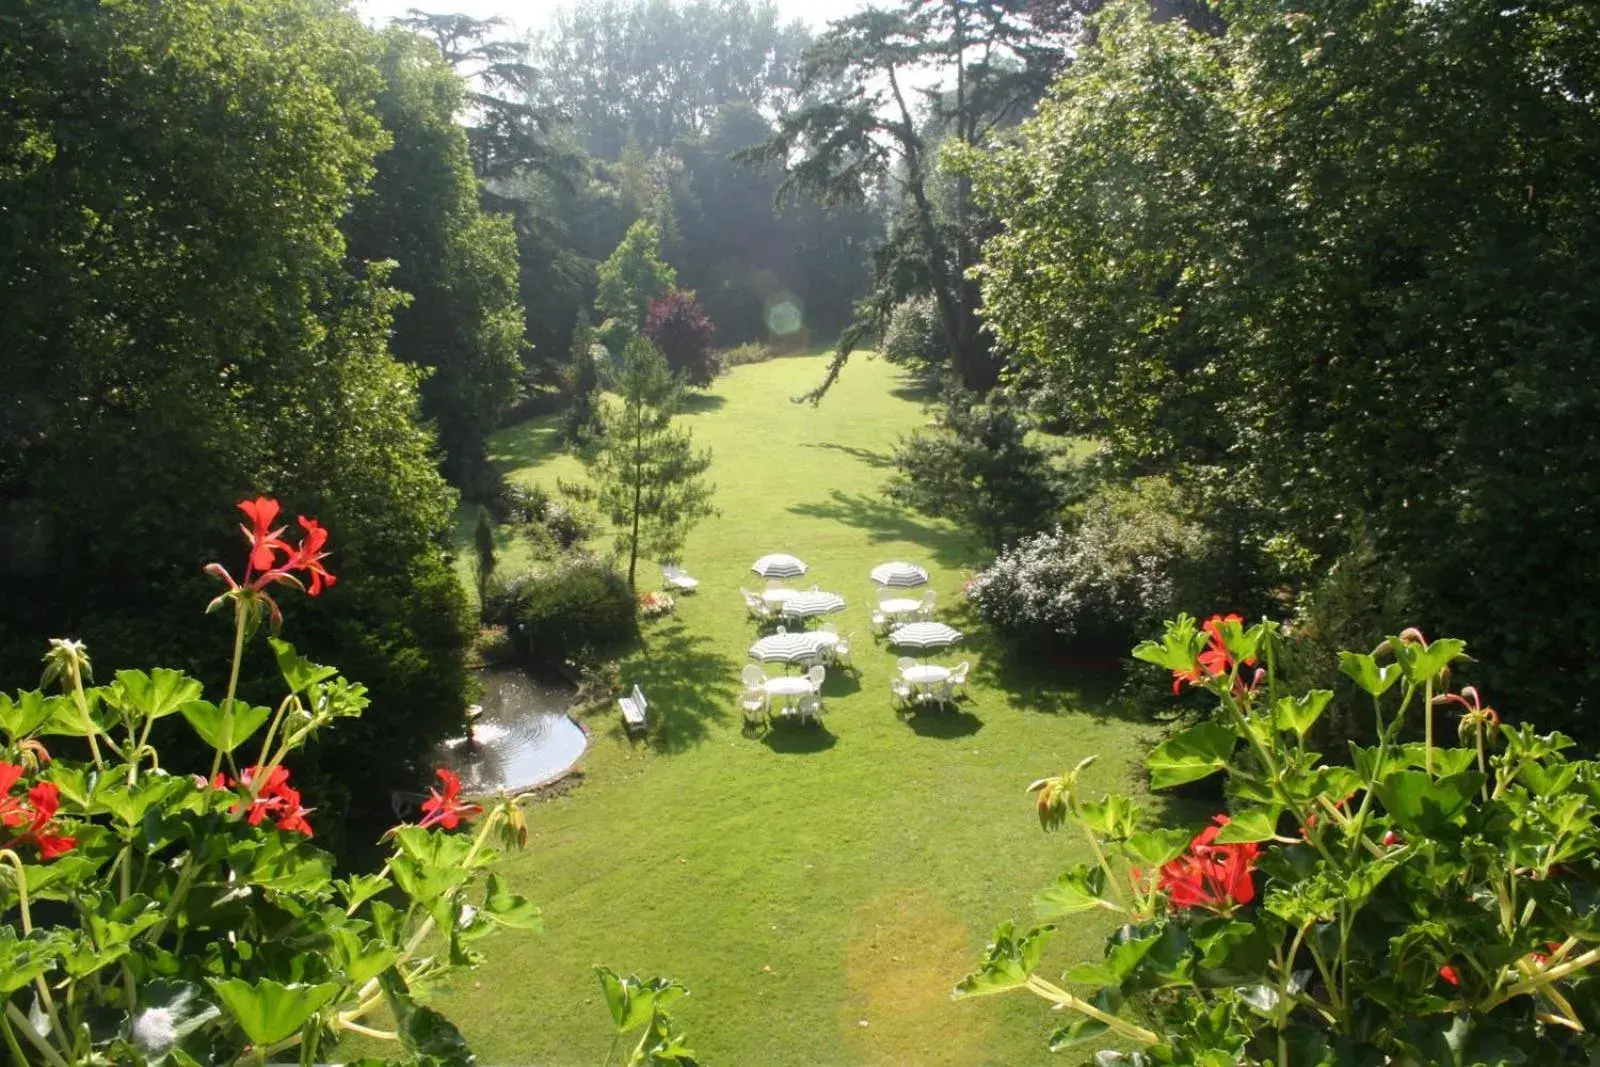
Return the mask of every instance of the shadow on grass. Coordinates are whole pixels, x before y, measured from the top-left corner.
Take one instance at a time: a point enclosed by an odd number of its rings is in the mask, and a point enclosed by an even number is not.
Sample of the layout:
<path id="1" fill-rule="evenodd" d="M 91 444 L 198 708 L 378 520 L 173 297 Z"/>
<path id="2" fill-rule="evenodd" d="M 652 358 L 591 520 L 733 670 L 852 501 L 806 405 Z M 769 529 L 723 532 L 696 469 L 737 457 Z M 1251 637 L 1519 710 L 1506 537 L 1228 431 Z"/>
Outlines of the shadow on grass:
<path id="1" fill-rule="evenodd" d="M 939 395 L 939 382 L 936 374 L 921 375 L 909 373 L 901 375 L 897 385 L 889 390 L 890 395 L 902 400 L 916 403 L 929 404 L 937 400 Z"/>
<path id="2" fill-rule="evenodd" d="M 972 736 L 984 727 L 984 721 L 968 710 L 948 707 L 923 707 L 916 710 L 906 719 L 913 732 L 923 737 L 950 739 Z"/>
<path id="3" fill-rule="evenodd" d="M 711 639 L 689 632 L 683 623 L 673 618 L 659 626 L 646 629 L 642 639 L 642 655 L 631 660 L 622 671 L 624 689 L 637 684 L 645 694 L 656 720 L 649 741 L 661 753 L 680 752 L 705 740 L 709 724 L 723 722 L 731 716 L 738 691 L 738 662 L 714 648 Z"/>
<path id="4" fill-rule="evenodd" d="M 837 737 L 821 724 L 806 724 L 780 719 L 772 723 L 763 740 L 772 751 L 785 754 L 809 754 L 824 751 L 833 747 L 837 742 Z"/>
<path id="5" fill-rule="evenodd" d="M 505 473 L 535 468 L 563 454 L 559 433 L 559 414 L 536 417 L 503 429 L 492 436 L 489 442 L 487 458 L 496 468 Z"/>
<path id="6" fill-rule="evenodd" d="M 825 697 L 843 697 L 860 691 L 861 683 L 858 675 L 840 668 L 829 668 L 820 693 Z"/>
<path id="7" fill-rule="evenodd" d="M 835 451 L 859 460 L 871 467 L 880 469 L 892 467 L 894 463 L 892 454 L 854 446 L 842 445 L 830 442 L 803 442 L 802 447 Z"/>
<path id="8" fill-rule="evenodd" d="M 681 413 L 692 415 L 707 413 L 718 410 L 726 404 L 726 400 L 723 396 L 716 394 L 690 391 L 684 394 L 679 409 Z"/>
<path id="9" fill-rule="evenodd" d="M 942 566 L 950 567 L 974 565 L 977 556 L 976 547 L 968 537 L 960 532 L 942 529 L 919 520 L 900 507 L 886 500 L 861 494 L 849 494 L 834 488 L 826 501 L 793 505 L 788 510 L 794 514 L 835 521 L 864 530 L 872 543 L 903 541 L 917 543 Z"/>

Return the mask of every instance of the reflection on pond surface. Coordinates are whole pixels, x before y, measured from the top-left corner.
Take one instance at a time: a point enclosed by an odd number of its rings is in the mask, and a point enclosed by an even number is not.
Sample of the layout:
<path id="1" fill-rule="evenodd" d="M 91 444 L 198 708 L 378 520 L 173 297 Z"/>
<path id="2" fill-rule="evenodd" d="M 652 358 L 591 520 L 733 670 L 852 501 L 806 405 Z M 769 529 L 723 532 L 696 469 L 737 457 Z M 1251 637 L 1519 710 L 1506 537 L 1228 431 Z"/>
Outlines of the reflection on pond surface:
<path id="1" fill-rule="evenodd" d="M 459 775 L 465 793 L 487 793 L 525 789 L 555 777 L 573 765 L 588 745 L 587 735 L 564 713 L 572 702 L 574 690 L 564 683 L 539 681 L 515 670 L 484 670 L 478 675 L 483 686 L 482 711 L 472 723 L 471 736 L 444 742 L 441 763 Z"/>

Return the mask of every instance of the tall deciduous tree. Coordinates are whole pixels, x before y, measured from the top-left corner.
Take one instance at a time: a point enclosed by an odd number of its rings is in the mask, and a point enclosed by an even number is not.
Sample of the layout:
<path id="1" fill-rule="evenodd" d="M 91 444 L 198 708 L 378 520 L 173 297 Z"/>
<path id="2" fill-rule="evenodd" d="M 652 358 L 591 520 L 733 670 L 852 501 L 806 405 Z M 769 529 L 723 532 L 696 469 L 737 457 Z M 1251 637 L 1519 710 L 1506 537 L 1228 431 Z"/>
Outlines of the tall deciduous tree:
<path id="1" fill-rule="evenodd" d="M 813 396 L 820 396 L 836 377 L 853 348 L 865 337 L 882 332 L 893 305 L 923 286 L 936 300 L 956 375 L 967 389 L 986 392 L 998 379 L 999 362 L 979 329 L 977 288 L 965 276 L 975 260 L 979 233 L 969 210 L 967 180 L 959 177 L 949 213 L 939 211 L 935 186 L 938 144 L 946 139 L 970 148 L 1039 98 L 1065 53 L 1029 21 L 1025 0 L 904 0 L 887 8 L 871 8 L 832 23 L 806 53 L 801 75 L 806 104 L 781 118 L 775 137 L 743 157 L 754 162 L 781 162 L 788 170 L 782 192 L 803 192 L 830 204 L 860 203 L 886 184 L 903 208 L 902 235 L 885 247 L 877 268 L 878 290 L 863 306 L 857 322 L 842 336 L 829 375 Z M 911 82 L 932 68 L 945 78 L 923 92 L 928 107 L 919 111 Z"/>
<path id="2" fill-rule="evenodd" d="M 616 549 L 627 558 L 629 587 L 635 587 L 637 561 L 641 554 L 669 560 L 680 550 L 687 531 L 700 520 L 715 513 L 710 501 L 714 488 L 702 478 L 712 462 L 709 451 L 695 452 L 690 432 L 672 425 L 682 399 L 682 383 L 671 373 L 662 354 L 642 338 L 635 338 L 626 348 L 614 385 L 622 406 L 606 413 L 604 442 L 587 460 L 594 499 L 605 518 L 617 529 Z"/>
<path id="3" fill-rule="evenodd" d="M 401 360 L 430 370 L 422 388 L 424 414 L 436 422 L 449 476 L 455 484 L 473 488 L 484 463 L 485 438 L 516 394 L 524 345 L 522 312 L 517 302 L 517 250 L 509 219 L 480 209 L 476 180 L 469 162 L 467 135 L 454 118 L 465 102 L 461 82 L 432 46 L 412 33 L 393 28 L 383 35 L 380 65 L 386 85 L 376 98 L 376 109 L 392 142 L 376 159 L 369 195 L 359 199 L 344 226 L 353 260 L 396 260 L 390 282 L 410 295 L 410 303 L 397 313 L 391 350 Z"/>
<path id="4" fill-rule="evenodd" d="M 1165 467 L 1249 506 L 1260 537 L 1278 536 L 1331 562 L 1364 532 L 1390 576 L 1401 575 L 1442 631 L 1462 633 L 1483 650 L 1489 684 L 1522 708 L 1567 712 L 1565 677 L 1600 681 L 1591 649 L 1600 638 L 1599 446 L 1593 428 L 1600 414 L 1600 200 L 1595 195 L 1600 146 L 1600 11 L 1578 0 L 1522 5 L 1412 0 L 1352 0 L 1290 5 L 1253 0 L 1231 6 L 1228 31 L 1216 39 L 1149 23 L 1134 6 L 1111 7 L 1099 24 L 1099 45 L 1081 58 L 1016 146 L 980 169 L 980 197 L 1006 218 L 1006 232 L 989 243 L 984 284 L 989 322 L 1015 351 L 1029 391 L 1080 432 L 1102 437 L 1125 463 Z M 1595 736 L 1592 716 L 1569 716 L 1561 726 Z"/>
<path id="5" fill-rule="evenodd" d="M 236 560 L 242 544 L 215 520 L 243 498 L 266 492 L 329 528 L 338 584 L 316 600 L 287 604 L 303 652 L 342 665 L 371 688 L 372 713 L 331 730 L 307 755 L 358 807 L 405 780 L 405 764 L 459 724 L 465 689 L 466 599 L 441 550 L 455 499 L 435 467 L 432 436 L 417 423 L 417 374 L 385 351 L 397 295 L 379 272 L 351 274 L 339 225 L 389 140 L 370 103 L 384 90 L 373 33 L 320 0 L 175 0 L 157 5 L 23 4 L 0 18 L 0 95 L 8 102 L 0 136 L 0 336 L 7 372 L 0 381 L 0 666 L 5 678 L 34 677 L 45 638 L 69 634 L 89 641 L 101 671 L 154 662 L 182 666 L 226 659 L 227 633 L 191 624 L 214 590 L 199 568 L 208 560 Z M 270 658 L 246 663 L 247 680 L 272 673 Z"/>
<path id="6" fill-rule="evenodd" d="M 796 84 L 794 72 L 810 34 L 800 22 L 783 23 L 772 0 L 695 0 L 684 4 L 650 0 L 584 0 L 558 12 L 551 27 L 537 38 L 533 55 L 543 74 L 534 88 L 535 99 L 570 116 L 586 148 L 601 159 L 616 160 L 630 143 L 648 151 L 670 149 L 679 138 L 703 133 L 721 107 L 739 101 L 766 112 L 782 112 L 792 102 Z"/>
<path id="7" fill-rule="evenodd" d="M 615 330 L 624 340 L 637 334 L 642 327 L 649 302 L 664 293 L 676 283 L 676 270 L 661 257 L 660 232 L 654 224 L 641 219 L 632 225 L 616 248 L 598 270 L 598 288 L 596 307 L 603 320 L 602 331 L 608 334 Z"/>

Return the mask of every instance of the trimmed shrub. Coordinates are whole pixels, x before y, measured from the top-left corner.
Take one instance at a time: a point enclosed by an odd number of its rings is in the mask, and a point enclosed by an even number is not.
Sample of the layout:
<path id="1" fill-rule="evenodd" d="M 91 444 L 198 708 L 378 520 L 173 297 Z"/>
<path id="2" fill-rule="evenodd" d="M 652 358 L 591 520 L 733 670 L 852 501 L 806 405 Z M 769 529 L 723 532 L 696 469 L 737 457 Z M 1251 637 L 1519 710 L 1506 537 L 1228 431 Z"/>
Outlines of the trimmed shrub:
<path id="1" fill-rule="evenodd" d="M 879 354 L 891 363 L 916 367 L 931 367 L 944 363 L 948 355 L 947 340 L 936 302 L 932 296 L 918 296 L 902 301 L 893 308 L 879 345 Z"/>
<path id="2" fill-rule="evenodd" d="M 719 357 L 722 369 L 767 361 L 775 358 L 776 354 L 767 344 L 760 342 L 746 342 L 719 353 Z"/>
<path id="3" fill-rule="evenodd" d="M 637 602 L 625 579 L 611 563 L 592 556 L 571 555 L 547 569 L 492 584 L 484 602 L 485 621 L 509 626 L 514 647 L 525 660 L 549 662 L 588 662 L 624 649 L 637 635 Z"/>
<path id="4" fill-rule="evenodd" d="M 648 304 L 643 335 L 664 354 L 669 368 L 683 376 L 690 386 L 707 387 L 721 370 L 720 356 L 712 346 L 715 328 L 692 291 L 673 287 Z"/>
<path id="5" fill-rule="evenodd" d="M 991 567 L 975 576 L 968 586 L 968 598 L 983 619 L 1016 645 L 1032 648 L 1067 647 L 1120 651 L 1134 634 L 1168 617 L 1209 581 L 1207 559 L 1213 541 L 1203 527 L 1183 517 L 1176 491 L 1163 479 L 1150 478 L 1126 487 L 1102 487 L 1083 504 L 1080 521 L 1023 539 L 1002 552 Z"/>

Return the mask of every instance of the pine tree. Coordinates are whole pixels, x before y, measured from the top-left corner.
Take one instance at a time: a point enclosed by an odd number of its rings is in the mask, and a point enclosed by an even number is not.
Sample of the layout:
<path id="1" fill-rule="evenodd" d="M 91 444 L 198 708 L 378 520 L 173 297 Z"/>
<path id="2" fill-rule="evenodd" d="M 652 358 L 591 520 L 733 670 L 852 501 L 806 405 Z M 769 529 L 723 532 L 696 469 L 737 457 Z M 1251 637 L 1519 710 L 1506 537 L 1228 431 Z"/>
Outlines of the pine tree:
<path id="1" fill-rule="evenodd" d="M 622 400 L 621 408 L 603 415 L 604 441 L 586 461 L 594 500 L 602 514 L 618 530 L 615 543 L 618 553 L 627 555 L 629 587 L 636 588 L 636 567 L 640 554 L 670 559 L 679 551 L 688 530 L 701 519 L 716 513 L 710 501 L 715 488 L 702 478 L 712 462 L 710 451 L 694 452 L 690 432 L 671 425 L 682 401 L 682 382 L 671 373 L 662 354 L 645 340 L 636 337 L 626 348 L 615 386 Z"/>

